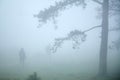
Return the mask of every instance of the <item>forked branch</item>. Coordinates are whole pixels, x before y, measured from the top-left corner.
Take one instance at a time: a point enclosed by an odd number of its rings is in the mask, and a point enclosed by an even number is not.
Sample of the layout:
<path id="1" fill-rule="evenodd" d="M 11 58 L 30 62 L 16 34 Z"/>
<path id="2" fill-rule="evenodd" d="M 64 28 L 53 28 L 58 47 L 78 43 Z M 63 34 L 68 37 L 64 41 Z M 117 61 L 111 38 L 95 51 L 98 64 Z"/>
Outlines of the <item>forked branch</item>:
<path id="1" fill-rule="evenodd" d="M 92 0 L 95 2 L 101 5 L 104 4 L 98 0 Z"/>
<path id="2" fill-rule="evenodd" d="M 95 26 L 86 30 L 83 31 L 77 30 L 72 31 L 65 37 L 55 39 L 54 45 L 52 46 L 50 50 L 53 52 L 51 53 L 55 53 L 60 46 L 61 48 L 61 44 L 62 45 L 64 41 L 70 40 L 73 41 L 73 49 L 78 48 L 79 48 L 79 45 L 86 40 L 86 36 L 87 36 L 85 33 L 99 27 L 101 27 L 101 25 L 97 25 L 99 26 Z"/>

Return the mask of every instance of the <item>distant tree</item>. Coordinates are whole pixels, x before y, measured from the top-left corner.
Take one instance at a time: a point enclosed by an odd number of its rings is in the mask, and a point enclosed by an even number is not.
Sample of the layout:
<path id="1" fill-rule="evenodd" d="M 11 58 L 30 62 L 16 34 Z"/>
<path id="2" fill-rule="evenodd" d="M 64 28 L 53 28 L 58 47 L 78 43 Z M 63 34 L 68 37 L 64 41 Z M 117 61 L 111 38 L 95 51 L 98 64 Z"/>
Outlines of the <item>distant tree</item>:
<path id="1" fill-rule="evenodd" d="M 40 80 L 42 79 L 38 77 L 36 72 L 33 73 L 33 74 L 29 76 L 27 80 Z"/>
<path id="2" fill-rule="evenodd" d="M 78 30 L 74 30 L 69 33 L 68 36 L 61 38 L 59 38 L 55 39 L 55 43 L 51 49 L 51 51 L 56 52 L 58 48 L 62 45 L 63 42 L 67 40 L 71 40 L 74 41 L 75 45 L 73 45 L 73 48 L 75 48 L 81 44 L 82 41 L 83 43 L 86 39 L 86 32 L 90 31 L 99 27 L 100 27 L 102 32 L 101 33 L 101 43 L 100 47 L 99 64 L 99 70 L 98 74 L 101 76 L 103 76 L 107 75 L 107 61 L 108 45 L 108 35 L 109 29 L 108 31 L 109 21 L 109 15 L 111 14 L 113 17 L 115 14 L 119 15 L 120 11 L 120 0 L 90 0 L 92 1 L 102 6 L 101 7 L 102 15 L 101 13 L 102 20 L 101 24 L 100 24 L 96 26 L 94 26 L 84 31 Z M 87 0 L 61 0 L 63 1 L 55 2 L 57 3 L 53 6 L 50 6 L 50 7 L 41 11 L 40 11 L 38 15 L 34 15 L 35 18 L 36 16 L 39 20 L 40 24 L 41 27 L 41 24 L 47 23 L 47 21 L 52 20 L 53 20 L 54 24 L 56 24 L 56 20 L 55 19 L 60 15 L 57 15 L 61 12 L 60 11 L 67 9 L 69 7 L 82 5 L 83 8 L 86 8 L 87 6 Z M 111 29 L 111 31 L 115 31 L 117 30 L 115 29 L 120 30 L 120 27 L 116 27 L 118 28 Z"/>

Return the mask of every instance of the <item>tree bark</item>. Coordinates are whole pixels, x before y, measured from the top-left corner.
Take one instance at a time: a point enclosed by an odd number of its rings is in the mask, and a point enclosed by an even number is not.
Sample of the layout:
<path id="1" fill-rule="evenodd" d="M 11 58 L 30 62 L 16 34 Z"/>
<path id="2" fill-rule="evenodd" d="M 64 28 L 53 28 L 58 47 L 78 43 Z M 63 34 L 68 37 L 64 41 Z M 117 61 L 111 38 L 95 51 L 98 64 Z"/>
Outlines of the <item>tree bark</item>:
<path id="1" fill-rule="evenodd" d="M 102 27 L 101 40 L 100 53 L 99 62 L 100 60 L 99 65 L 99 76 L 106 76 L 107 74 L 107 53 L 108 39 L 108 18 L 109 4 L 109 0 L 103 0 L 102 9 L 103 10 L 102 15 Z"/>

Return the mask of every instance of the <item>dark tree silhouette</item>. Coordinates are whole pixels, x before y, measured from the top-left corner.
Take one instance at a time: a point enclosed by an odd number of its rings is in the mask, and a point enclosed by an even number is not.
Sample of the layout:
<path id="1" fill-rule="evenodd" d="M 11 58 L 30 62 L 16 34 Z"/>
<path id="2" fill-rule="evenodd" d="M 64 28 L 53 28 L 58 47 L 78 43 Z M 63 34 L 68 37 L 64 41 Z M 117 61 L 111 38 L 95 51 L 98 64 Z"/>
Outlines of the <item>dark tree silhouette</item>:
<path id="1" fill-rule="evenodd" d="M 120 31 L 120 27 L 119 27 L 112 29 L 108 30 L 109 23 L 108 22 L 110 13 L 113 17 L 115 13 L 116 14 L 119 15 L 120 11 L 120 0 L 91 0 L 94 2 L 100 5 L 101 5 L 102 15 L 101 13 L 102 19 L 102 20 L 101 24 L 100 24 L 96 26 L 94 26 L 84 31 L 78 30 L 74 30 L 69 33 L 66 37 L 60 38 L 55 39 L 55 43 L 51 49 L 52 52 L 56 52 L 58 48 L 62 45 L 63 42 L 67 40 L 71 40 L 74 41 L 75 45 L 74 43 L 73 48 L 75 48 L 80 45 L 80 44 L 86 40 L 86 32 L 90 31 L 99 27 L 100 27 L 102 31 L 101 34 L 101 43 L 100 47 L 99 64 L 99 70 L 98 75 L 102 76 L 106 76 L 107 74 L 107 58 L 108 42 L 108 31 L 113 31 L 117 29 L 117 30 L 119 29 Z M 55 18 L 58 16 L 61 11 L 67 9 L 65 8 L 69 8 L 73 6 L 77 6 L 82 5 L 84 9 L 86 6 L 87 8 L 87 2 L 84 2 L 87 0 L 62 0 L 64 1 L 56 2 L 57 3 L 53 6 L 48 7 L 50 8 L 44 9 L 44 10 L 39 12 L 39 14 L 33 16 L 36 17 L 39 19 L 40 24 L 45 23 L 49 20 L 53 20 L 55 23 Z"/>
<path id="2" fill-rule="evenodd" d="M 99 64 L 99 75 L 101 76 L 105 76 L 107 73 L 107 52 L 108 48 L 107 50 L 108 42 L 108 12 L 109 8 L 108 10 L 109 6 L 109 0 L 103 0 L 102 7 L 102 11 L 103 9 L 102 14 L 102 27 L 101 40 L 100 52 L 100 56 L 99 61 L 100 61 Z"/>

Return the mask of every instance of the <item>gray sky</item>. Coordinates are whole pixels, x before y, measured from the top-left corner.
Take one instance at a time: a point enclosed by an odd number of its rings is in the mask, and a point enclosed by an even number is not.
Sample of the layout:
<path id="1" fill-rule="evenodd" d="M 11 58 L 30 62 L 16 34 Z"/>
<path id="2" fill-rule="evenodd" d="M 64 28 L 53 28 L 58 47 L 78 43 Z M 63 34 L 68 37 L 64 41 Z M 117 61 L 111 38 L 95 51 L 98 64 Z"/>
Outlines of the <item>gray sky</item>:
<path id="1" fill-rule="evenodd" d="M 66 34 L 70 31 L 75 29 L 79 29 L 83 30 L 98 24 L 100 23 L 100 19 L 96 21 L 95 16 L 96 18 L 96 14 L 94 9 L 95 7 L 87 9 L 83 11 L 82 10 L 84 9 L 80 8 L 77 8 L 77 7 L 61 12 L 62 16 L 58 17 L 58 29 L 56 30 L 54 30 L 54 25 L 50 22 L 42 27 L 38 29 L 37 27 L 39 23 L 38 23 L 37 19 L 33 17 L 33 15 L 38 13 L 39 11 L 45 9 L 43 8 L 47 7 L 53 3 L 54 3 L 54 1 L 44 0 L 25 0 L 18 1 L 20 0 L 1 0 L 0 13 L 1 18 L 0 21 L 0 33 L 1 41 L 0 39 L 1 47 L 3 48 L 16 47 L 20 48 L 22 47 L 26 48 L 30 48 L 30 49 L 35 47 L 37 49 L 41 48 L 42 46 L 47 45 L 47 42 L 49 43 L 51 41 L 56 37 L 62 36 L 66 36 Z M 89 12 L 89 13 L 87 12 L 88 10 Z M 69 18 L 69 22 L 68 19 L 68 17 Z M 48 40 L 50 41 L 48 42 L 47 40 Z M 68 16 L 72 16 L 70 17 Z M 72 14 L 69 14 L 70 13 Z M 78 18 L 79 17 L 81 18 Z M 92 20 L 89 20 L 90 19 Z"/>

